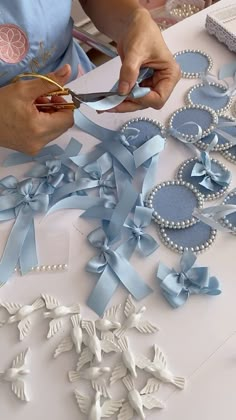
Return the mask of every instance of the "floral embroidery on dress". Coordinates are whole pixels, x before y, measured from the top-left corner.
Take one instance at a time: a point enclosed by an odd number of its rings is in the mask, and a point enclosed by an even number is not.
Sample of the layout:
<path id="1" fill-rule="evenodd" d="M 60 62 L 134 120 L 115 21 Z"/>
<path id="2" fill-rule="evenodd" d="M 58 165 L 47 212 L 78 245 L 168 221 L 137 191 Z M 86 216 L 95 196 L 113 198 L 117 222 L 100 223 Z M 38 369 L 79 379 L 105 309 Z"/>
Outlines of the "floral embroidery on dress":
<path id="1" fill-rule="evenodd" d="M 29 66 L 32 72 L 37 72 L 41 67 L 45 66 L 47 62 L 54 53 L 56 49 L 56 46 L 54 46 L 49 49 L 45 49 L 43 41 L 42 40 L 39 44 L 39 52 L 37 56 L 31 60 Z"/>
<path id="2" fill-rule="evenodd" d="M 29 43 L 26 35 L 24 31 L 19 27 L 13 24 L 4 24 L 0 26 L 0 60 L 11 64 L 15 64 L 21 61 L 26 55 L 28 51 L 29 47 Z"/>

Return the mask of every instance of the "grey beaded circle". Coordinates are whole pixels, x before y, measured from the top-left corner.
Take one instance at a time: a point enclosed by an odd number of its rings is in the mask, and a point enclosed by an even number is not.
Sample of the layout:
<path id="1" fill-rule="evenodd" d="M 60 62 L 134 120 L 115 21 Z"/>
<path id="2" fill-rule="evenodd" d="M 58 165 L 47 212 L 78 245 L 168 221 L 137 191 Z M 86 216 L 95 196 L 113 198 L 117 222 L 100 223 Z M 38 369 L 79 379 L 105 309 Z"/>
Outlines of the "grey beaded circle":
<path id="1" fill-rule="evenodd" d="M 196 78 L 200 78 L 202 74 L 210 71 L 213 65 L 213 62 L 210 56 L 205 52 L 198 49 L 186 49 L 173 55 L 176 61 L 180 66 L 181 72 L 182 77 L 190 79 Z"/>
<path id="2" fill-rule="evenodd" d="M 215 183 L 215 191 L 211 191 L 199 183 L 203 180 L 203 177 L 194 177 L 190 175 L 195 164 L 200 161 L 197 157 L 193 158 L 184 161 L 181 165 L 178 170 L 177 175 L 177 180 L 188 182 L 192 184 L 197 190 L 201 194 L 203 201 L 208 201 L 216 199 L 222 196 L 226 192 L 229 187 L 230 183 L 226 186 L 221 186 Z M 216 171 L 221 171 L 222 173 L 226 171 L 229 172 L 225 165 L 216 159 L 211 159 L 212 168 Z"/>
<path id="3" fill-rule="evenodd" d="M 203 201 L 202 196 L 194 186 L 183 181 L 174 180 L 176 181 L 167 181 L 160 184 L 153 188 L 146 201 L 145 205 L 153 210 L 152 219 L 158 224 L 164 227 L 170 227 L 173 229 L 183 229 L 193 225 L 199 221 L 194 217 L 192 215 L 194 208 L 203 208 Z"/>
<path id="4" fill-rule="evenodd" d="M 234 118 L 236 118 L 236 101 L 234 101 L 231 107 L 231 112 Z"/>
<path id="5" fill-rule="evenodd" d="M 181 254 L 185 251 L 191 250 L 193 253 L 199 254 L 207 250 L 211 247 L 215 240 L 217 231 L 211 228 L 211 227 L 200 221 L 192 226 L 182 230 L 176 230 L 159 226 L 158 230 L 160 238 L 163 244 L 169 248 L 169 249 Z"/>
<path id="6" fill-rule="evenodd" d="M 230 148 L 221 152 L 221 153 L 226 159 L 232 163 L 236 164 L 236 145 L 235 145 Z"/>
<path id="7" fill-rule="evenodd" d="M 219 114 L 228 110 L 232 103 L 232 97 L 226 94 L 222 96 L 215 96 L 215 92 L 221 94 L 227 92 L 227 88 L 223 85 L 219 83 L 212 82 L 208 84 L 200 83 L 190 88 L 186 95 L 186 101 L 187 105 L 203 105 L 212 108 L 215 112 Z M 212 94 L 211 92 L 212 89 Z"/>
<path id="8" fill-rule="evenodd" d="M 140 132 L 134 139 L 130 140 L 130 145 L 135 145 L 133 146 L 139 147 L 152 137 L 159 134 L 163 137 L 165 137 L 165 129 L 164 125 L 157 121 L 153 119 L 151 119 L 144 117 L 138 117 L 140 118 L 135 118 L 130 120 L 121 127 L 121 133 L 125 133 L 127 129 L 128 128 L 133 127 L 131 128 L 136 128 L 140 130 Z"/>
<path id="9" fill-rule="evenodd" d="M 191 106 L 189 105 L 178 109 L 174 112 L 170 118 L 169 123 L 169 131 L 170 135 L 177 138 L 181 137 L 184 142 L 194 143 L 199 140 L 199 131 L 198 127 L 200 127 L 202 131 L 201 134 L 201 138 L 207 136 L 215 129 L 218 122 L 218 116 L 215 111 L 210 108 L 206 106 L 199 105 Z"/>
<path id="10" fill-rule="evenodd" d="M 222 225 L 231 231 L 232 234 L 236 235 L 236 210 L 235 212 L 226 216 L 222 219 L 221 220 Z M 226 196 L 222 204 L 225 205 L 229 205 L 231 204 L 236 206 L 236 191 L 232 191 Z"/>
<path id="11" fill-rule="evenodd" d="M 223 135 L 217 132 L 218 124 L 220 125 L 221 124 L 225 122 L 235 122 L 235 119 L 229 116 L 222 113 L 218 115 L 218 123 L 216 127 L 216 132 L 215 130 L 210 134 L 202 139 L 201 139 L 196 143 L 195 144 L 198 148 L 202 150 L 206 150 L 212 141 L 216 134 L 218 138 L 218 143 L 216 144 L 212 150 L 213 151 L 219 151 L 219 152 L 227 150 L 232 147 L 232 143 L 228 140 L 223 137 Z M 236 124 L 235 127 L 227 127 L 227 126 L 222 128 L 226 133 L 236 137 Z"/>

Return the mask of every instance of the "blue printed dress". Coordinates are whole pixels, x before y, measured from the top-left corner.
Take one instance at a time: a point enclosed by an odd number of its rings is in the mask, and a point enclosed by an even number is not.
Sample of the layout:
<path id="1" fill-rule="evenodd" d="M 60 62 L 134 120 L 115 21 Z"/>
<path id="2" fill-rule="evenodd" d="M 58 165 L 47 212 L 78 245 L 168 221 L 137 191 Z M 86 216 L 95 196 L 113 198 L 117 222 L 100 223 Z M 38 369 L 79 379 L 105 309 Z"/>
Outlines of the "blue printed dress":
<path id="1" fill-rule="evenodd" d="M 1 0 L 0 9 L 0 86 L 7 84 L 17 75 L 23 72 L 35 72 L 44 74 L 53 71 L 67 63 L 71 65 L 72 69 L 71 81 L 94 67 L 84 52 L 78 44 L 72 37 L 73 21 L 70 16 L 72 0 Z"/>

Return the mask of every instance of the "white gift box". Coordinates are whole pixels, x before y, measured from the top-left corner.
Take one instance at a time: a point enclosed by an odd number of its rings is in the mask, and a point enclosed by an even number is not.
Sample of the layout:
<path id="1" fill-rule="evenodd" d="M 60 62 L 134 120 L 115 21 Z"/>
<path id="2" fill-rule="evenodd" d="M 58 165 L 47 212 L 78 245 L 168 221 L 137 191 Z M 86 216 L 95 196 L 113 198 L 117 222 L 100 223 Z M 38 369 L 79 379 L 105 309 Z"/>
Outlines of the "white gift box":
<path id="1" fill-rule="evenodd" d="M 216 36 L 216 38 L 227 46 L 229 50 L 236 52 L 236 4 L 232 4 L 232 5 L 216 10 L 208 14 L 206 20 L 206 28 L 208 32 L 212 35 Z"/>

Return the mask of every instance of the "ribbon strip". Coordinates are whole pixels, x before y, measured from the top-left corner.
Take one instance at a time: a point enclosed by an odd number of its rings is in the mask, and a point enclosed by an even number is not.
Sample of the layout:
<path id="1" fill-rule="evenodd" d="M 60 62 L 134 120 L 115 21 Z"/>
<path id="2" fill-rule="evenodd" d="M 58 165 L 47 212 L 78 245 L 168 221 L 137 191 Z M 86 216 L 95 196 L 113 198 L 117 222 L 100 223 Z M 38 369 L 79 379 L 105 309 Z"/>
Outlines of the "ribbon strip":
<path id="1" fill-rule="evenodd" d="M 150 294 L 152 290 L 143 280 L 126 259 L 120 254 L 119 249 L 113 250 L 110 245 L 104 232 L 100 227 L 88 235 L 88 239 L 91 245 L 100 251 L 100 254 L 96 257 L 92 258 L 85 269 L 89 272 L 100 274 L 100 277 L 95 287 L 91 293 L 87 301 L 88 306 L 100 316 L 102 316 L 110 300 L 120 283 L 121 283 L 135 299 L 140 300 Z"/>

